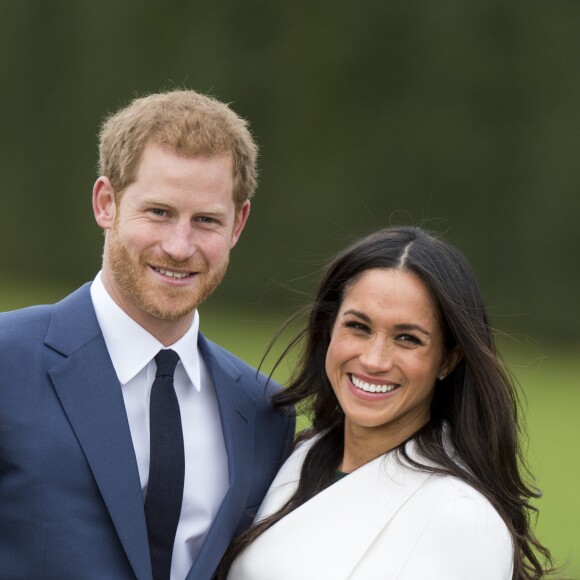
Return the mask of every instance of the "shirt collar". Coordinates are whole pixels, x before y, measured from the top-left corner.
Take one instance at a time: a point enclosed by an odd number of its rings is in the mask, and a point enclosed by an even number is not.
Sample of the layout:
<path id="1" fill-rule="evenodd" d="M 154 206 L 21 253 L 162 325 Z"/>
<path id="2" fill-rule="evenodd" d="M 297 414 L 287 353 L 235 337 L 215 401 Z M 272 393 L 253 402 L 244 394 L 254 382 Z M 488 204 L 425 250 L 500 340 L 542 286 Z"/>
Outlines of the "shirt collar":
<path id="1" fill-rule="evenodd" d="M 96 315 L 109 353 L 115 370 L 121 384 L 125 385 L 141 371 L 155 356 L 165 346 L 136 322 L 111 298 L 102 281 L 100 271 L 91 285 L 91 296 Z M 171 348 L 178 354 L 186 372 L 195 389 L 200 392 L 200 357 L 198 349 L 199 314 L 196 308 L 191 326 L 182 338 L 167 348 Z"/>

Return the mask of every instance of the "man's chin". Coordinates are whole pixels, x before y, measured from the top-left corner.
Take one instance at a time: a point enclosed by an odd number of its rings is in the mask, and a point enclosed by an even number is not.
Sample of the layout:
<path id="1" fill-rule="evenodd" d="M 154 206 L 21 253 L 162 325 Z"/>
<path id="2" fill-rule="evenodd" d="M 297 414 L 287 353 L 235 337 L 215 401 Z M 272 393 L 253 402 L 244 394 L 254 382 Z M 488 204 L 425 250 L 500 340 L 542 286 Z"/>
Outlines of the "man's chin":
<path id="1" fill-rule="evenodd" d="M 168 305 L 167 303 L 161 304 L 150 303 L 144 306 L 150 316 L 167 322 L 178 321 L 192 314 L 198 306 L 198 301 L 191 300 L 184 303 Z"/>
<path id="2" fill-rule="evenodd" d="M 141 308 L 154 318 L 165 321 L 178 321 L 192 314 L 200 304 L 211 295 L 223 277 L 225 270 L 208 279 L 199 279 L 197 284 L 187 287 L 169 287 L 165 285 L 157 285 L 146 288 L 142 287 L 140 294 Z"/>

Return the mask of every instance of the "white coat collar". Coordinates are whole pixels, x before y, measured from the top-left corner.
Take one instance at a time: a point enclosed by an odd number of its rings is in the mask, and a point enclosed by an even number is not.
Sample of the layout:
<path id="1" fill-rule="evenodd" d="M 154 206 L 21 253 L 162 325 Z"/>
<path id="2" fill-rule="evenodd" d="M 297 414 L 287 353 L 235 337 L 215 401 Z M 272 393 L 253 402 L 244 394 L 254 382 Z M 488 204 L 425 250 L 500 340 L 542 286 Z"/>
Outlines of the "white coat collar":
<path id="1" fill-rule="evenodd" d="M 280 533 L 280 537 L 304 538 L 304 546 L 294 545 L 296 553 L 300 554 L 300 566 L 304 569 L 316 569 L 320 562 L 325 562 L 325 576 L 334 580 L 346 579 L 375 539 L 401 508 L 432 475 L 428 472 L 415 470 L 404 464 L 396 452 L 391 452 L 372 461 L 335 483 L 281 520 L 268 531 L 268 535 Z M 289 499 L 296 489 L 302 463 L 315 438 L 301 445 L 284 465 L 272 485 L 265 501 L 258 514 L 258 520 L 275 511 Z M 314 547 L 308 545 L 313 533 L 303 534 L 305 524 L 316 530 L 315 536 L 319 539 Z M 410 457 L 416 457 L 412 441 L 407 447 Z M 349 530 L 346 534 L 336 534 L 337 521 L 342 529 Z"/>

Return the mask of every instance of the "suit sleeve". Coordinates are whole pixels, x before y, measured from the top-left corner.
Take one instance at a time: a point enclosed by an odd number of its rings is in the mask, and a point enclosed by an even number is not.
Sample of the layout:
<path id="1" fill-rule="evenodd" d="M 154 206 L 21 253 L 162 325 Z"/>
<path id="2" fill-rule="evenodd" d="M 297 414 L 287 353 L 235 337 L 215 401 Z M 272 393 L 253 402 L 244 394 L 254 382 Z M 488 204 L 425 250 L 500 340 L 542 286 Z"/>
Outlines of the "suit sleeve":
<path id="1" fill-rule="evenodd" d="M 444 502 L 436 506 L 426 521 L 421 533 L 417 537 L 398 578 L 400 580 L 416 580 L 423 577 L 432 580 L 512 580 L 513 552 L 511 537 L 504 522 L 493 508 L 482 499 L 470 497 L 458 497 Z"/>

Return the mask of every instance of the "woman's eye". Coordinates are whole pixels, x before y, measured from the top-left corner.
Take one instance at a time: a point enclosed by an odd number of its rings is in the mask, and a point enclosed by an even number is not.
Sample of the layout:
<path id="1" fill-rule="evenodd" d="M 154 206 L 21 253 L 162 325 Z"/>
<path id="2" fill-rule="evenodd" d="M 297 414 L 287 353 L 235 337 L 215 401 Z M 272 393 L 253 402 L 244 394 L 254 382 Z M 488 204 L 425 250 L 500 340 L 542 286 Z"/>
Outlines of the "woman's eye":
<path id="1" fill-rule="evenodd" d="M 345 327 L 354 330 L 367 333 L 371 331 L 370 330 L 369 327 L 365 324 L 361 322 L 355 321 L 346 321 L 344 324 Z"/>
<path id="2" fill-rule="evenodd" d="M 402 342 L 411 344 L 416 345 L 421 345 L 422 341 L 417 337 L 413 335 L 409 334 L 402 334 L 398 336 L 398 340 Z"/>

